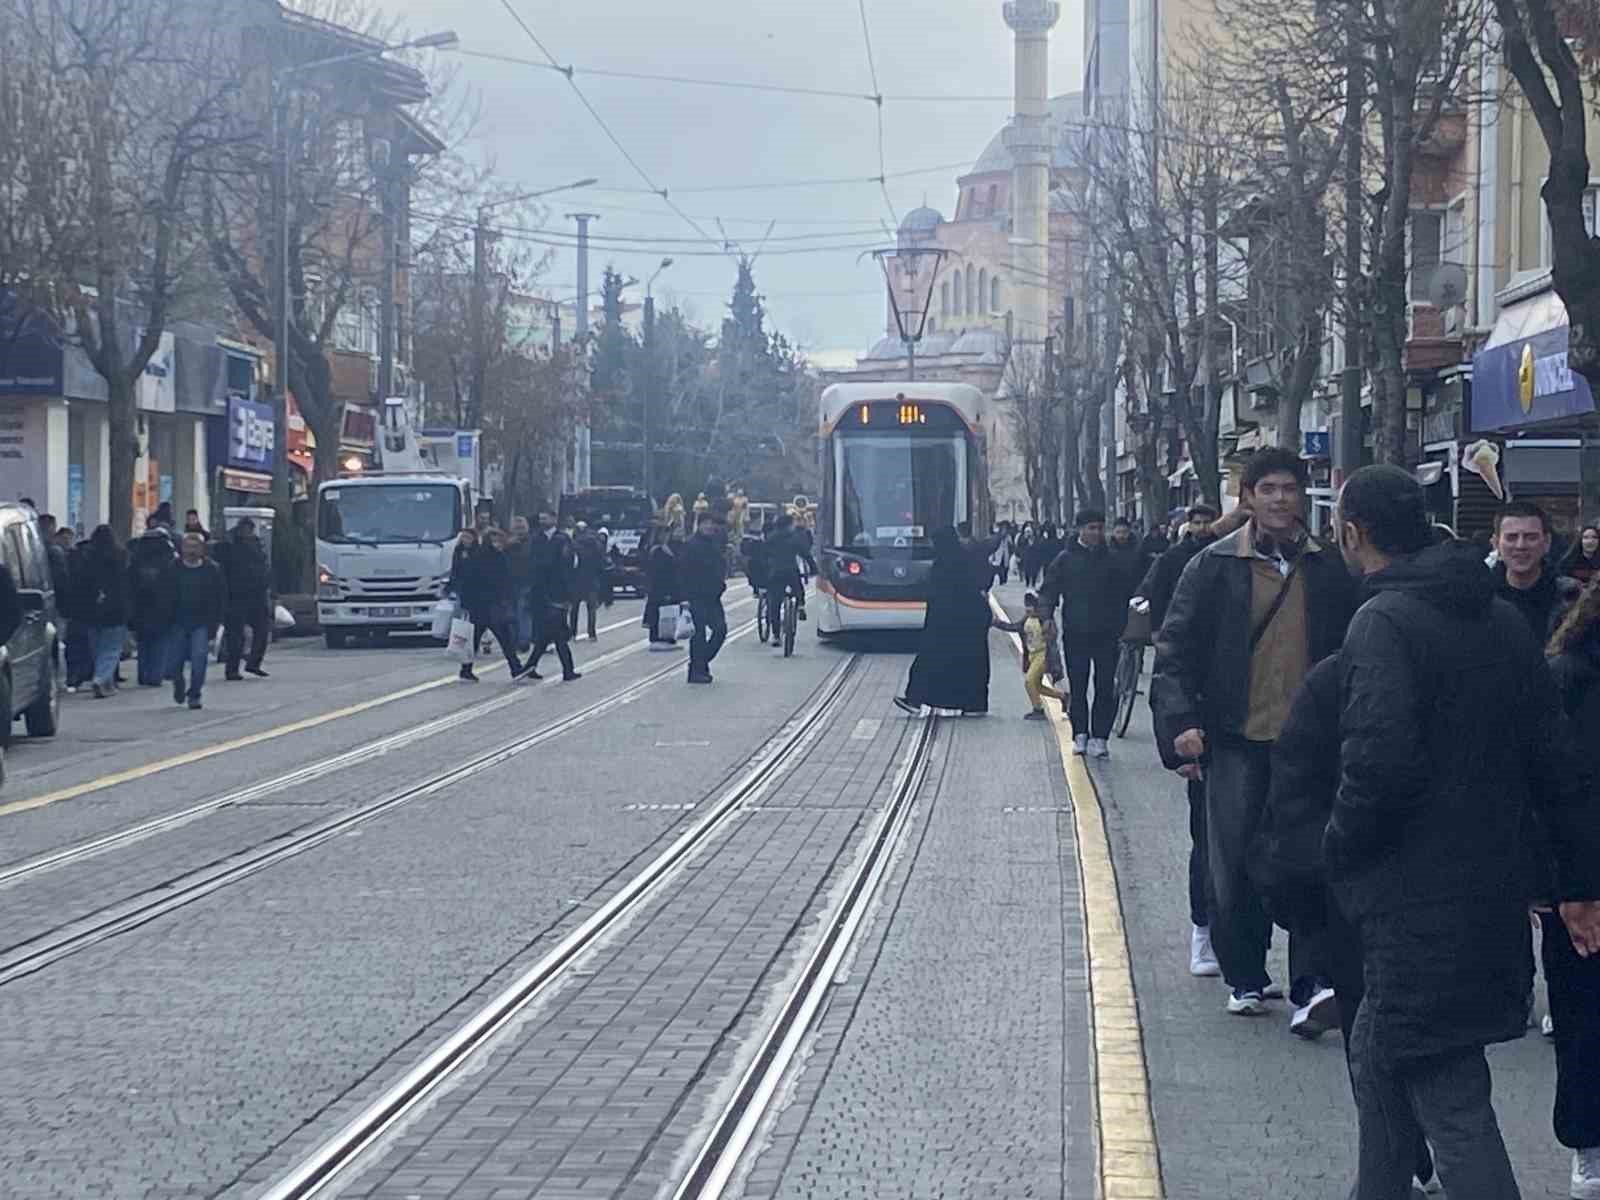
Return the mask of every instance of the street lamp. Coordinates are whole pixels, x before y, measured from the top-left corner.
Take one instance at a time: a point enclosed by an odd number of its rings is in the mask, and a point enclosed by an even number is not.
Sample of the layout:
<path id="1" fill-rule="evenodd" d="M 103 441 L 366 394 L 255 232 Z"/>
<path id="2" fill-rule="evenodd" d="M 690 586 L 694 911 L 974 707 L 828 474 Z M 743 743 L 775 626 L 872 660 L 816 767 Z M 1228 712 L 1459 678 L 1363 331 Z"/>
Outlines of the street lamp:
<path id="1" fill-rule="evenodd" d="M 468 428 L 476 427 L 480 419 L 484 393 L 487 356 L 485 311 L 487 300 L 487 252 L 490 233 L 487 222 L 487 214 L 491 209 L 564 191 L 584 188 L 598 183 L 597 178 L 589 177 L 577 181 L 486 202 L 479 206 L 473 235 L 474 251 L 472 302 L 470 318 L 473 349 L 473 373 L 466 424 Z"/>
<path id="2" fill-rule="evenodd" d="M 389 53 L 407 49 L 451 49 L 460 43 L 454 30 L 443 30 L 416 38 L 279 68 L 269 73 L 272 138 L 276 161 L 274 206 L 278 238 L 277 319 L 274 340 L 274 447 L 272 496 L 276 507 L 286 514 L 291 494 L 287 451 L 289 334 L 289 156 L 287 142 L 287 83 L 294 77 L 331 66 L 380 58 Z"/>
<path id="3" fill-rule="evenodd" d="M 888 289 L 890 302 L 900 339 L 906 348 L 908 360 L 908 382 L 916 379 L 915 347 L 922 337 L 931 308 L 934 288 L 939 270 L 950 251 L 940 247 L 903 245 L 894 250 L 878 250 L 871 253 L 882 269 Z M 907 260 L 908 307 L 902 307 L 899 287 L 890 264 L 891 259 L 897 262 L 902 258 Z M 931 265 L 927 271 L 927 289 L 919 296 L 918 278 L 923 269 L 923 260 L 931 259 Z"/>
<path id="4" fill-rule="evenodd" d="M 653 470 L 652 427 L 651 417 L 654 370 L 653 346 L 654 318 L 653 284 L 664 271 L 673 265 L 673 257 L 664 257 L 655 271 L 646 282 L 646 293 L 643 316 L 644 322 L 645 386 L 642 398 L 643 474 L 644 489 L 653 506 L 655 502 Z"/>

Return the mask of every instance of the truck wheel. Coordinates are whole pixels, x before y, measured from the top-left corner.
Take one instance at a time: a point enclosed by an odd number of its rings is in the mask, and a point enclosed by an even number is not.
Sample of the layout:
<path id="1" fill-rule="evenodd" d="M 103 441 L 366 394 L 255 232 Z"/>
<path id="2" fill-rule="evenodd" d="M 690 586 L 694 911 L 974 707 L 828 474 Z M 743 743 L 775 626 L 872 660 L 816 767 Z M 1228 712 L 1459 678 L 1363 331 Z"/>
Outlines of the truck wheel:
<path id="1" fill-rule="evenodd" d="M 336 650 L 345 648 L 347 643 L 347 635 L 343 630 L 324 629 L 324 636 L 326 649 Z"/>
<path id="2" fill-rule="evenodd" d="M 30 737 L 42 738 L 55 737 L 59 727 L 60 681 L 53 661 L 48 672 L 46 689 L 24 713 L 25 726 Z"/>

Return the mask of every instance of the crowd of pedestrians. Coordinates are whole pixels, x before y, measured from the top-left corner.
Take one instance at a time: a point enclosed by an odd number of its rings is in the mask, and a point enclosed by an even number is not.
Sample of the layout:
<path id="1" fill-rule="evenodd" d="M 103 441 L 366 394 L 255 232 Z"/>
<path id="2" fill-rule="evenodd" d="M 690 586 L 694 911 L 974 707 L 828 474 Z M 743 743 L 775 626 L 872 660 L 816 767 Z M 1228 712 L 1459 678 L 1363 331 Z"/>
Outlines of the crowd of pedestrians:
<path id="1" fill-rule="evenodd" d="M 1600 722 L 1600 589 L 1594 577 L 1600 534 L 1586 529 L 1563 559 L 1552 564 L 1550 520 L 1535 504 L 1509 503 L 1496 518 L 1492 560 L 1429 520 L 1421 485 L 1398 468 L 1366 467 L 1343 486 L 1330 540 L 1309 536 L 1303 521 L 1305 464 L 1290 452 L 1262 450 L 1251 458 L 1242 480 L 1240 507 L 1227 519 L 1196 505 L 1178 542 L 1160 554 L 1128 593 L 1144 597 L 1157 633 L 1151 699 L 1158 752 L 1187 789 L 1191 837 L 1189 963 L 1194 975 L 1222 975 L 1227 1013 L 1259 1016 L 1284 994 L 1266 970 L 1274 925 L 1288 931 L 1290 1031 L 1311 1039 L 1336 1026 L 1345 1036 L 1358 1137 L 1355 1200 L 1402 1200 L 1417 1185 L 1458 1200 L 1510 1200 L 1520 1194 L 1493 1109 L 1485 1046 L 1524 1035 L 1533 1005 L 1536 927 L 1556 1051 L 1555 1134 L 1572 1152 L 1571 1197 L 1600 1199 L 1600 779 L 1589 765 Z M 1098 734 L 1072 666 L 1096 655 L 1114 623 L 1103 588 L 1120 579 L 1080 517 L 1076 539 L 1045 573 L 1044 612 L 1061 597 L 1075 730 Z"/>

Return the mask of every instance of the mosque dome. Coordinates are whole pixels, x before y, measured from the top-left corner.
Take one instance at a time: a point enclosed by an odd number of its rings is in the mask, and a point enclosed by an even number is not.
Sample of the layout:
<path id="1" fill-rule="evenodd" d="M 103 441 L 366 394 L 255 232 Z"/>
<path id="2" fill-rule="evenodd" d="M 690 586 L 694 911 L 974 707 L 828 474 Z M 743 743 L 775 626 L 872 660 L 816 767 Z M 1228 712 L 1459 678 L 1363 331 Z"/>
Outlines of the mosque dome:
<path id="1" fill-rule="evenodd" d="M 1067 93 L 1049 100 L 1047 121 L 1052 149 L 1052 168 L 1060 170 L 1071 169 L 1081 163 L 1082 126 L 1084 119 L 1082 93 Z M 968 174 L 974 176 L 993 174 L 1009 174 L 1013 166 L 1012 156 L 1005 142 L 1005 126 L 994 136 Z"/>
<path id="2" fill-rule="evenodd" d="M 922 206 L 908 212 L 900 223 L 898 231 L 898 240 L 903 243 L 907 241 L 918 241 L 931 237 L 944 220 L 943 216 L 936 210 L 927 206 Z"/>

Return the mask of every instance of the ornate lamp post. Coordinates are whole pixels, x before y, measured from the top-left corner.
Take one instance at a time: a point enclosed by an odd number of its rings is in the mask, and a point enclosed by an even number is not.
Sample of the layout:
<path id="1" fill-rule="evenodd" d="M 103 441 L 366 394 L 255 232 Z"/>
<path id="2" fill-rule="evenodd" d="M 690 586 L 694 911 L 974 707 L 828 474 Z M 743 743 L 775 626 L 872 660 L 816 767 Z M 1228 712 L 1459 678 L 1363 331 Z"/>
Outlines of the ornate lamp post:
<path id="1" fill-rule="evenodd" d="M 908 381 L 916 381 L 915 350 L 923 335 L 931 308 L 938 273 L 949 250 L 931 246 L 902 246 L 894 250 L 873 251 L 873 256 L 878 262 L 885 276 L 891 307 L 900 339 L 906 348 L 908 359 Z M 898 274 L 903 276 L 907 303 L 902 304 L 901 283 L 894 277 Z M 904 268 L 891 267 L 891 260 L 897 265 L 904 259 Z M 922 288 L 922 280 L 925 275 L 926 287 Z"/>

